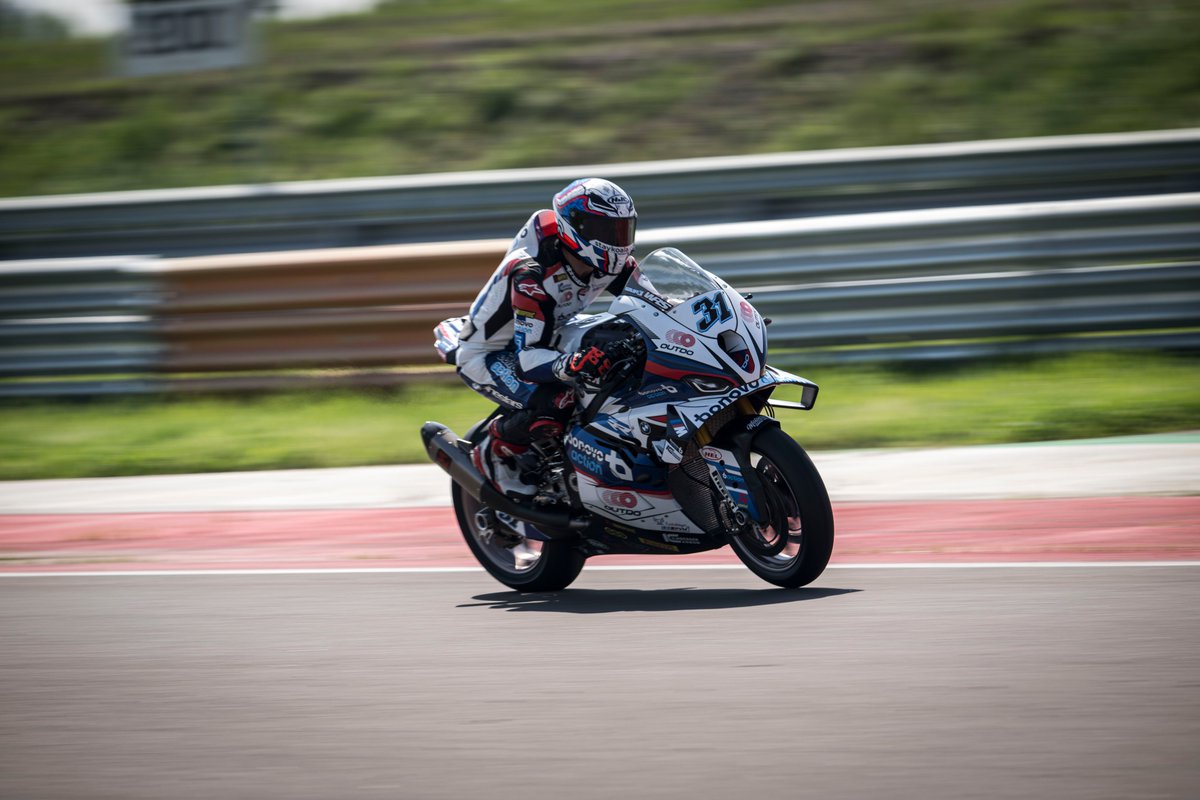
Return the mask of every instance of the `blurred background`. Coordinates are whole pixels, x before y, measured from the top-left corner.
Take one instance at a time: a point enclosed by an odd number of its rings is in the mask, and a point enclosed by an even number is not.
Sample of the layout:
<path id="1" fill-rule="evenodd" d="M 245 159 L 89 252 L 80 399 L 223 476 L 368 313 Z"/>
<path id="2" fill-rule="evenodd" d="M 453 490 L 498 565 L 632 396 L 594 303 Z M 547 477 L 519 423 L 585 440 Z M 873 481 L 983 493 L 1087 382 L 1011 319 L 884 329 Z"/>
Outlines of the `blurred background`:
<path id="1" fill-rule="evenodd" d="M 7 478 L 379 463 L 422 459 L 415 429 L 429 415 L 463 429 L 488 408 L 435 363 L 429 329 L 464 308 L 526 217 L 573 177 L 600 173 L 629 189 L 641 212 L 640 249 L 677 245 L 744 291 L 773 319 L 773 360 L 823 385 L 818 409 L 787 424 L 805 445 L 821 448 L 1042 440 L 1196 428 L 1200 414 L 1200 198 L 1200 3 L 1079 0 L 956 3 L 891 0 L 820 2 L 647 1 L 570 5 L 542 0 L 435 2 L 176 0 L 125 2 L 0 1 L 0 476 Z"/>
<path id="2" fill-rule="evenodd" d="M 550 0 L 365 2 L 277 0 L 254 13 L 259 56 L 241 68 L 123 79 L 111 36 L 125 29 L 128 12 L 116 1 L 3 0 L 3 146 L 0 193 L 10 196 L 576 164 L 1187 127 L 1200 117 L 1198 4 L 1045 0 L 958 3 L 885 0 L 854 2 L 745 2 L 662 0 L 584 4 L 567 12 Z M 321 11 L 332 15 L 299 21 L 295 15 Z"/>

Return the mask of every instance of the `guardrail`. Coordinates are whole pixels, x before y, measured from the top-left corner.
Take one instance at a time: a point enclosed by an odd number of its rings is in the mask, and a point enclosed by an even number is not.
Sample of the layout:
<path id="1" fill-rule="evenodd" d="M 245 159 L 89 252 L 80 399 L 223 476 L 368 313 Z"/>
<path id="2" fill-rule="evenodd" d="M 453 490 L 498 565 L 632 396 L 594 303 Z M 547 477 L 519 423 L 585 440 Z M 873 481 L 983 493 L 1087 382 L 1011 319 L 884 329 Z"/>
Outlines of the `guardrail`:
<path id="1" fill-rule="evenodd" d="M 754 303 L 775 322 L 770 329 L 774 363 L 797 366 L 817 360 L 949 358 L 995 353 L 1122 347 L 1200 347 L 1200 192 L 1174 195 L 912 211 L 651 230 L 639 234 L 639 248 L 676 245 L 744 291 L 754 291 Z M 412 376 L 398 366 L 428 367 L 436 362 L 430 331 L 440 319 L 463 312 L 504 252 L 507 239 L 447 244 L 390 246 L 166 259 L 12 262 L 0 266 L 0 396 L 272 388 L 333 383 L 396 383 Z"/>
<path id="2" fill-rule="evenodd" d="M 1174 131 L 1037 138 L 635 163 L 58 196 L 0 199 L 0 259 L 17 259 L 130 254 L 185 255 L 358 246 L 405 242 L 456 241 L 510 236 L 532 210 L 546 205 L 553 193 L 575 177 L 596 173 L 620 182 L 636 199 L 644 225 L 691 225 L 889 211 L 1200 191 L 1200 128 Z"/>

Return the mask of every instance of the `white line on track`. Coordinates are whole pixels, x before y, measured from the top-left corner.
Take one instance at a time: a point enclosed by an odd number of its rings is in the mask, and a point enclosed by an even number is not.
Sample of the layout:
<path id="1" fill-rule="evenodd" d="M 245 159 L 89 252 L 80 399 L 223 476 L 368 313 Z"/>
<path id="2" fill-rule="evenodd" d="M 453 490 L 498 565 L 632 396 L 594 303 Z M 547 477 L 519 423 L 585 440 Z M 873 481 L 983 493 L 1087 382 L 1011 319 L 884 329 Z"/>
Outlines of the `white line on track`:
<path id="1" fill-rule="evenodd" d="M 483 572 L 482 567 L 459 567 L 336 568 L 224 569 L 208 569 L 36 572 L 0 572 L 0 578 L 28 578 L 43 577 L 66 578 L 212 576 L 301 575 L 354 574 L 442 574 Z M 828 569 L 904 570 L 941 569 L 1061 569 L 1177 567 L 1200 567 L 1200 561 L 1128 561 L 1098 562 L 1079 561 L 1075 562 L 1004 562 L 839 564 L 829 565 Z M 717 564 L 713 565 L 630 565 L 585 567 L 587 571 L 746 570 L 741 564 Z"/>

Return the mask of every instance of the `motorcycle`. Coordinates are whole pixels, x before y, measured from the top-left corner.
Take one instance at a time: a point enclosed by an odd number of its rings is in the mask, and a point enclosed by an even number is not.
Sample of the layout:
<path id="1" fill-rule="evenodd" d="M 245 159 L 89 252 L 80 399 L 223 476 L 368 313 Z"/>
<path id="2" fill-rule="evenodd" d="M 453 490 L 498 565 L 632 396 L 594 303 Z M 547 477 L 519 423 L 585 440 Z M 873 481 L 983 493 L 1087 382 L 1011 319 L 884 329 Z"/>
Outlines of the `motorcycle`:
<path id="1" fill-rule="evenodd" d="M 428 421 L 420 431 L 430 458 L 451 476 L 453 505 L 462 535 L 476 559 L 500 583 L 521 592 L 557 591 L 571 585 L 589 558 L 610 554 L 692 554 L 729 545 L 751 572 L 782 588 L 804 586 L 819 577 L 829 561 L 835 535 L 829 495 L 811 459 L 774 419 L 773 408 L 811 410 L 818 394 L 817 384 L 767 365 L 767 324 L 749 300 L 675 248 L 661 248 L 640 263 L 641 281 L 631 281 L 605 313 L 579 315 L 561 327 L 557 347 L 565 353 L 594 345 L 608 352 L 613 365 L 600 383 L 576 385 L 577 404 L 562 441 L 541 447 L 542 479 L 535 495 L 515 499 L 496 490 L 473 465 L 469 455 L 501 408 L 471 428 L 462 439 L 444 425 Z M 453 324 L 439 326 L 439 350 L 452 349 Z M 773 392 L 784 387 L 800 390 L 799 402 L 772 399 Z"/>

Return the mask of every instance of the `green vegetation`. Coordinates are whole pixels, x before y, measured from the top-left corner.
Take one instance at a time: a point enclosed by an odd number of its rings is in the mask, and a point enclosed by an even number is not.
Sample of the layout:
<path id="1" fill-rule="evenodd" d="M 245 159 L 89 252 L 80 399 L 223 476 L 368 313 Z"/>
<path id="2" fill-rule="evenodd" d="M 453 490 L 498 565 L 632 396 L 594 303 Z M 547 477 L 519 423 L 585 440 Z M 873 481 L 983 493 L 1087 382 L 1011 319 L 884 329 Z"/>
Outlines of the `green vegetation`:
<path id="1" fill-rule="evenodd" d="M 265 63 L 249 69 L 135 80 L 113 77 L 113 45 L 103 40 L 22 39 L 0 28 L 0 196 L 581 163 L 1193 126 L 1200 123 L 1200 4 L 1104 0 L 991 0 L 956 4 L 903 0 L 780 2 L 732 0 L 641 0 L 565 5 L 559 0 L 393 0 L 371 14 L 263 26 Z"/>
<path id="2" fill-rule="evenodd" d="M 266 61 L 248 69 L 134 80 L 114 77 L 112 42 L 64 38 L 60 26 L 19 15 L 0 4 L 0 194 L 7 196 L 567 164 L 1200 126 L 1200 4 L 1096 0 L 985 0 L 957 5 L 929 0 L 755 0 L 621 0 L 567 5 L 558 0 L 392 0 L 370 14 L 262 27 Z M 135 398 L 0 404 L 0 479 L 329 466 L 424 461 L 417 430 L 426 418 L 438 418 L 462 432 L 490 406 L 464 387 L 424 383 L 401 391 L 297 393 L 246 398 Z M 1200 371 L 1195 360 L 1154 355 L 1093 356 L 922 369 L 823 367 L 804 372 L 823 387 L 812 413 L 782 412 L 787 429 L 811 449 L 1049 440 L 1200 428 Z"/>
<path id="3" fill-rule="evenodd" d="M 397 392 L 346 392 L 234 398 L 132 399 L 0 405 L 0 479 L 40 478 L 359 465 L 425 461 L 417 430 L 426 419 L 438 419 L 462 434 L 492 406 L 463 386 L 421 385 Z M 1028 362 L 919 370 L 831 367 L 801 371 L 823 387 L 813 412 L 779 411 L 786 430 L 812 450 L 881 446 L 910 446 L 1033 441 L 1200 429 L 1200 364 L 1194 359 L 1152 354 L 1074 356 Z"/>

